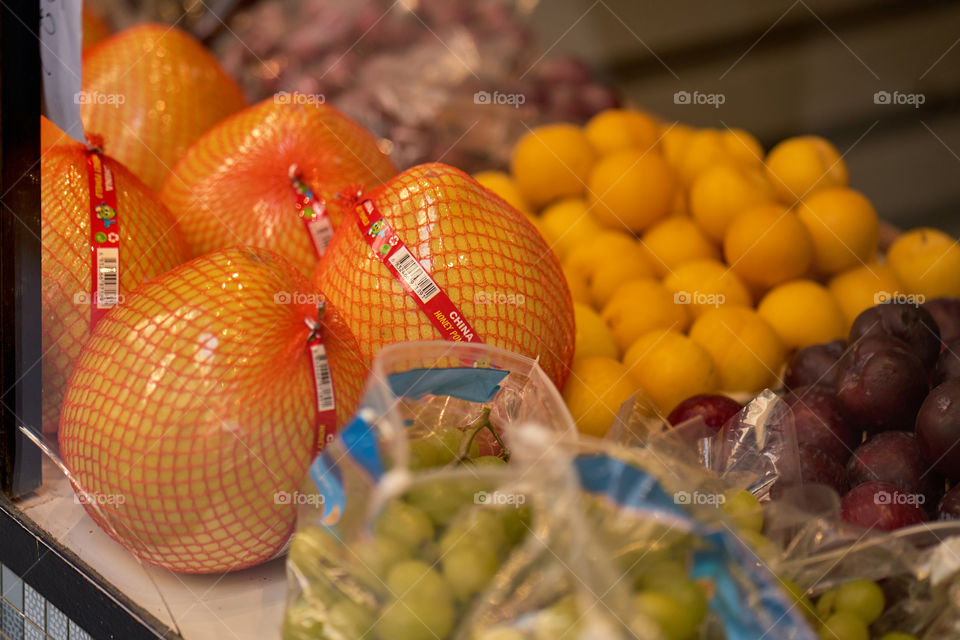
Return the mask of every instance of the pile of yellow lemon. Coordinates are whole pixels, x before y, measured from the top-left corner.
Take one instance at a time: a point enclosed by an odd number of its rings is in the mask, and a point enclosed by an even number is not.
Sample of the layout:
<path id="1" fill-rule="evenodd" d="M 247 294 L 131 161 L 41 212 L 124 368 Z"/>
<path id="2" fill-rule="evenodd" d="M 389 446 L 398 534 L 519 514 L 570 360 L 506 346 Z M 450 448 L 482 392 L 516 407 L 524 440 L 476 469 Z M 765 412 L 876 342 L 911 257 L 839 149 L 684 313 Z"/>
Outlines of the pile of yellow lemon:
<path id="1" fill-rule="evenodd" d="M 509 172 L 477 173 L 476 179 L 529 216 L 560 259 L 576 308 L 576 358 L 563 395 L 582 432 L 603 435 L 623 401 L 641 388 L 665 414 L 686 397 L 703 392 L 752 392 L 777 384 L 778 375 L 793 349 L 844 337 L 857 313 L 885 298 L 960 296 L 960 248 L 952 237 L 935 229 L 919 228 L 900 235 L 884 257 L 878 254 L 879 221 L 874 208 L 865 196 L 848 186 L 848 171 L 842 156 L 829 141 L 812 135 L 785 139 L 766 154 L 756 138 L 741 129 L 702 129 L 661 121 L 638 110 L 614 109 L 597 114 L 583 127 L 557 123 L 531 130 L 516 143 Z"/>

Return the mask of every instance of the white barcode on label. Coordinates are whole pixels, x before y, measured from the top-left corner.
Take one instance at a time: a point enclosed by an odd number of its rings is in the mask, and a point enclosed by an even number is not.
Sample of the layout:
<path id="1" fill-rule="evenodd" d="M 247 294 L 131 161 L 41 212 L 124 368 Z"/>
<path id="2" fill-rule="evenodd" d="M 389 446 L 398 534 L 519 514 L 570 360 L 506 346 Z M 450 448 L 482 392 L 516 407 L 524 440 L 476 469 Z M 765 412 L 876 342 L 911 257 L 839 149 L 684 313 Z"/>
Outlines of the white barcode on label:
<path id="1" fill-rule="evenodd" d="M 334 229 L 329 217 L 324 214 L 310 220 L 307 224 L 315 250 L 318 256 L 322 256 L 333 237 Z"/>
<path id="2" fill-rule="evenodd" d="M 422 302 L 427 302 L 439 292 L 439 288 L 422 266 L 417 262 L 406 248 L 402 246 L 388 259 L 400 275 Z"/>
<path id="3" fill-rule="evenodd" d="M 119 249 L 105 247 L 97 249 L 97 287 L 95 304 L 97 309 L 107 309 L 116 305 L 119 291 Z"/>
<path id="4" fill-rule="evenodd" d="M 321 412 L 333 410 L 335 407 L 333 387 L 328 360 L 326 354 L 325 348 L 323 344 L 313 344 L 310 346 L 316 390 L 317 410 Z"/>

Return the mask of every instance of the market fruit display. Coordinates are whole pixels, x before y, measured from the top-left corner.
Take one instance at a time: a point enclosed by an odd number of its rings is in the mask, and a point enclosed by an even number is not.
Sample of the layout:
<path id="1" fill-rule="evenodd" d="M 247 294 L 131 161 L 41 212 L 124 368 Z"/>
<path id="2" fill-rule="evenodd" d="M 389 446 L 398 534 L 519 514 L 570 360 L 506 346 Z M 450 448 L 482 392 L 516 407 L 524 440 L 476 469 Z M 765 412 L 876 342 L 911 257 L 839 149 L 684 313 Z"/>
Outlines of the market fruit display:
<path id="1" fill-rule="evenodd" d="M 149 23 L 132 27 L 103 40 L 86 51 L 83 60 L 83 100 L 81 104 L 82 121 L 88 138 L 102 144 L 105 151 L 123 163 L 151 188 L 159 190 L 167 174 L 193 141 L 221 119 L 243 108 L 244 100 L 239 88 L 204 47 L 185 32 L 174 27 Z"/>
<path id="2" fill-rule="evenodd" d="M 194 256 L 237 244 L 263 247 L 281 254 L 309 277 L 313 274 L 318 257 L 303 218 L 308 215 L 329 216 L 329 234 L 345 216 L 339 204 L 358 190 L 366 191 L 383 183 L 397 172 L 388 158 L 378 147 L 375 139 L 359 125 L 328 105 L 294 103 L 281 94 L 248 108 L 224 120 L 202 135 L 172 168 L 161 191 L 162 200 L 174 214 Z M 301 195 L 293 184 L 295 180 L 311 191 L 313 202 L 310 213 L 294 207 Z"/>
<path id="3" fill-rule="evenodd" d="M 41 162 L 41 225 L 42 341 L 45 356 L 42 369 L 43 401 L 42 417 L 43 433 L 56 433 L 65 386 L 81 348 L 91 333 L 91 268 L 90 193 L 87 176 L 88 151 L 68 138 L 64 138 L 59 144 L 45 150 Z M 172 216 L 150 189 L 120 163 L 108 155 L 103 155 L 103 164 L 112 170 L 121 220 L 118 300 L 123 300 L 141 283 L 163 273 L 187 260 L 189 254 Z"/>
<path id="4" fill-rule="evenodd" d="M 780 384 L 787 363 L 795 353 L 804 353 L 785 373 L 788 388 L 833 383 L 834 353 L 860 313 L 883 301 L 909 301 L 960 296 L 960 246 L 943 232 L 926 228 L 904 231 L 888 247 L 880 247 L 880 221 L 872 202 L 849 183 L 849 173 L 842 155 L 828 139 L 807 135 L 785 139 L 765 153 L 759 142 L 745 130 L 697 128 L 661 119 L 640 109 L 613 109 L 596 114 L 583 128 L 567 122 L 533 128 L 516 142 L 508 174 L 501 173 L 489 187 L 529 206 L 531 218 L 560 259 L 575 302 L 593 307 L 605 322 L 637 389 L 644 389 L 665 416 L 692 390 L 669 396 L 650 388 L 675 369 L 651 367 L 647 357 L 637 357 L 653 343 L 645 333 L 668 330 L 686 334 L 713 358 L 685 380 L 713 381 L 702 393 L 754 393 Z M 893 406 L 893 388 L 904 401 L 900 414 L 914 412 L 922 395 L 914 356 L 927 366 L 939 341 L 914 332 L 913 340 L 926 340 L 928 349 L 914 355 L 884 350 L 885 366 L 902 368 L 900 381 L 890 381 L 887 397 Z M 840 366 L 851 376 L 869 378 L 880 364 L 851 353 Z M 905 419 L 876 406 L 877 421 Z M 852 412 L 858 392 L 853 385 L 843 393 Z M 580 340 L 594 341 L 581 330 Z"/>
<path id="5" fill-rule="evenodd" d="M 573 310 L 570 295 L 558 262 L 536 230 L 522 214 L 461 171 L 438 162 L 411 168 L 376 188 L 359 195 L 353 202 L 371 201 L 420 267 L 426 270 L 484 342 L 534 358 L 559 388 L 567 378 L 574 350 Z M 359 215 L 355 213 L 343 222 L 316 269 L 315 283 L 339 311 L 356 338 L 365 358 L 372 358 L 383 345 L 406 340 L 438 339 L 443 336 L 370 247 L 358 226 Z"/>
<path id="6" fill-rule="evenodd" d="M 316 329 L 323 342 L 332 380 L 337 424 L 353 415 L 367 370 L 353 337 L 332 306 L 282 257 L 261 248 L 231 248 L 199 257 L 145 283 L 101 320 L 76 362 L 64 399 L 59 435 L 62 458 L 72 472 L 73 484 L 92 497 L 84 503 L 92 518 L 135 555 L 156 566 L 187 573 L 220 573 L 258 564 L 277 555 L 294 530 L 296 503 L 276 496 L 294 493 L 328 434 L 317 426 L 318 399 L 307 342 Z M 292 291 L 304 292 L 304 297 L 291 298 L 282 294 Z M 326 304 L 318 316 L 318 303 Z"/>

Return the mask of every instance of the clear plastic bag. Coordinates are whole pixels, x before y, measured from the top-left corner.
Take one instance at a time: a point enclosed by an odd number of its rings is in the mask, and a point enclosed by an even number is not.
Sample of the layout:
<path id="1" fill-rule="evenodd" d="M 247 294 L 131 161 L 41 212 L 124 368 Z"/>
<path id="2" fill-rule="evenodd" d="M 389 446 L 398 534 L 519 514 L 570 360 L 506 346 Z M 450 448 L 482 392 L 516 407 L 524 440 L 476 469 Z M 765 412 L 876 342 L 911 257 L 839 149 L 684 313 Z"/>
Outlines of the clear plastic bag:
<path id="1" fill-rule="evenodd" d="M 718 490 L 718 481 L 694 462 L 684 467 L 657 457 L 653 450 L 579 438 L 559 396 L 533 361 L 485 346 L 420 343 L 386 347 L 375 363 L 363 410 L 316 461 L 310 472 L 318 488 L 314 505 L 303 510 L 288 562 L 290 589 L 283 635 L 285 640 L 313 638 L 448 638 L 468 640 L 664 637 L 648 607 L 653 587 L 661 579 L 655 562 L 671 561 L 682 567 L 684 584 L 693 585 L 690 577 L 709 583 L 716 594 L 703 620 L 693 617 L 697 637 L 748 640 L 771 628 L 778 638 L 806 640 L 814 636 L 772 576 L 756 565 L 750 551 L 723 527 L 716 508 L 683 504 L 677 493 L 696 487 Z M 481 461 L 483 452 L 467 444 L 472 430 L 490 432 L 495 426 L 510 463 Z M 448 448 L 446 462 L 430 459 L 423 444 L 449 429 L 462 432 L 460 442 Z M 474 462 L 456 463 L 467 454 Z"/>

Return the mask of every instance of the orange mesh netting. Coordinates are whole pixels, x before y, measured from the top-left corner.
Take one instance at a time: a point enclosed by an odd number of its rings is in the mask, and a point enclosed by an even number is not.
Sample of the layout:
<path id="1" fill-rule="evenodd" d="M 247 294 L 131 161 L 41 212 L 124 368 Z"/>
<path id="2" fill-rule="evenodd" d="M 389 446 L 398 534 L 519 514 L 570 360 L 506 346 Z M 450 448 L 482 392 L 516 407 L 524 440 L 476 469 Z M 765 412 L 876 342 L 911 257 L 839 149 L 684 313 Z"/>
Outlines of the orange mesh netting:
<path id="1" fill-rule="evenodd" d="M 324 104 L 292 104 L 288 95 L 286 101 L 267 100 L 234 115 L 207 132 L 187 152 L 168 177 L 161 193 L 162 199 L 176 216 L 185 236 L 195 255 L 236 244 L 265 247 L 276 251 L 291 261 L 309 278 L 315 269 L 317 258 L 307 230 L 295 207 L 295 197 L 290 175 L 290 167 L 296 164 L 300 178 L 328 208 L 331 220 L 335 225 L 342 217 L 335 194 L 348 185 L 356 184 L 368 189 L 381 184 L 397 173 L 388 157 L 380 151 L 374 138 L 362 127 L 335 109 Z"/>
<path id="2" fill-rule="evenodd" d="M 125 30 L 93 46 L 84 54 L 81 114 L 86 134 L 102 136 L 105 151 L 122 162 L 152 188 L 159 190 L 168 172 L 193 141 L 221 119 L 244 107 L 244 99 L 239 88 L 201 44 L 181 30 L 164 25 L 144 24 Z"/>
<path id="3" fill-rule="evenodd" d="M 98 501 L 119 542 L 147 562 L 179 572 L 214 573 L 249 567 L 273 557 L 285 544 L 294 529 L 296 505 L 275 496 L 279 492 L 293 493 L 317 450 L 316 399 L 307 342 L 310 331 L 305 320 L 316 320 L 319 295 L 291 264 L 278 255 L 262 249 L 235 247 L 199 257 L 144 285 L 123 304 L 111 310 L 99 324 L 75 365 L 63 406 L 59 437 L 62 456 L 79 484 Z M 338 421 L 346 422 L 355 410 L 367 372 L 350 333 L 329 304 L 322 315 L 323 336 L 335 389 Z M 89 514 L 103 526 L 102 516 L 88 506 Z"/>
<path id="4" fill-rule="evenodd" d="M 42 365 L 43 402 L 42 424 L 44 433 L 55 433 L 64 388 L 74 362 L 90 332 L 91 255 L 90 206 L 87 166 L 87 152 L 83 146 L 65 137 L 70 142 L 45 149 L 41 162 L 42 311 L 42 335 L 44 358 Z M 117 196 L 120 225 L 120 267 L 119 291 L 121 300 L 143 281 L 165 272 L 188 259 L 188 252 L 172 217 L 153 192 L 118 162 L 105 155 L 103 161 L 113 172 Z"/>
<path id="5" fill-rule="evenodd" d="M 428 271 L 486 343 L 539 359 L 541 366 L 559 388 L 565 381 L 573 353 L 574 326 L 571 297 L 557 259 L 526 217 L 464 173 L 446 165 L 435 163 L 413 167 L 360 198 L 370 198 L 410 251 Z M 439 339 L 443 337 L 360 235 L 355 214 L 343 222 L 318 267 L 315 281 L 345 318 L 367 359 L 373 357 L 384 344 L 407 340 Z"/>

